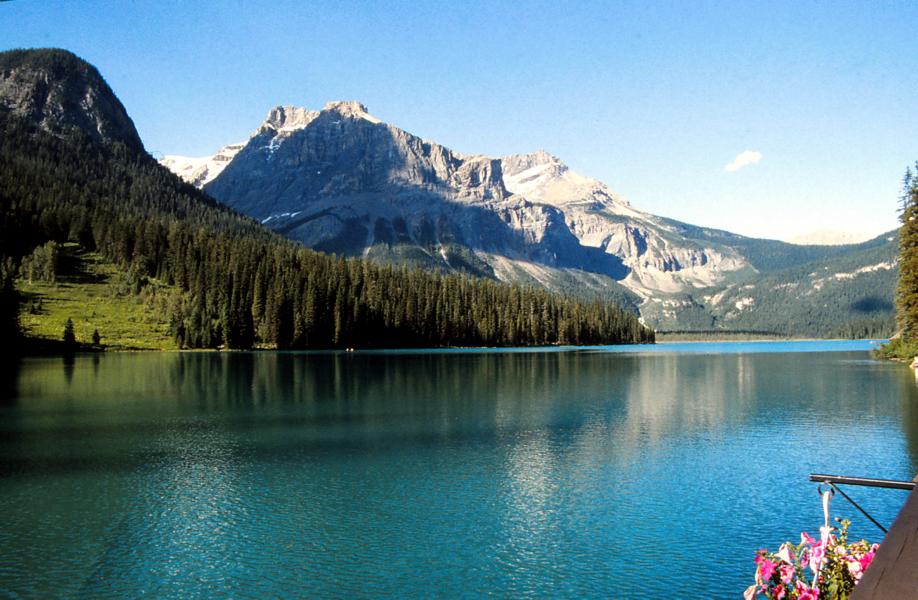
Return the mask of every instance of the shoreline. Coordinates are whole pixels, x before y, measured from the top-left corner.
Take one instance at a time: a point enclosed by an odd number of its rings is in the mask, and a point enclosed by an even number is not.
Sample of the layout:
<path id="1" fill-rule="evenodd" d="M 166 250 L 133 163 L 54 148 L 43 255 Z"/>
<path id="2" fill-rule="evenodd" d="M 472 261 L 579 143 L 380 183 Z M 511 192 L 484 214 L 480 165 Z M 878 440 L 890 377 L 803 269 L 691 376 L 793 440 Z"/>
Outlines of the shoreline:
<path id="1" fill-rule="evenodd" d="M 171 349 L 82 346 L 72 349 L 64 349 L 61 342 L 40 339 L 37 344 L 34 339 L 25 342 L 22 352 L 15 355 L 20 358 L 67 357 L 80 355 L 155 353 L 161 354 L 208 353 L 244 354 L 273 353 L 347 354 L 360 353 L 415 353 L 431 351 L 441 353 L 475 351 L 516 352 L 559 352 L 610 347 L 656 347 L 668 345 L 682 345 L 727 344 L 731 345 L 750 344 L 812 343 L 827 342 L 867 342 L 873 346 L 872 352 L 888 339 L 815 338 L 747 339 L 676 340 L 651 343 L 632 343 L 577 345 L 563 344 L 524 346 L 436 346 L 337 348 L 299 348 L 281 349 L 266 347 L 243 349 L 213 348 L 177 348 Z M 891 357 L 887 359 L 907 364 L 908 360 Z"/>

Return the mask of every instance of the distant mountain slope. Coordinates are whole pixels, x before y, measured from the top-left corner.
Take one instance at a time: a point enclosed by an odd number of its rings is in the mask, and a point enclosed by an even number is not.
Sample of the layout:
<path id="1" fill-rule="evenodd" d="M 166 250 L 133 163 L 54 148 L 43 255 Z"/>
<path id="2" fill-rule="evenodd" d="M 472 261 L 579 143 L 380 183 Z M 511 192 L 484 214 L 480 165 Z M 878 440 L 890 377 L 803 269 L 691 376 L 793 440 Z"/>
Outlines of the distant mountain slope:
<path id="1" fill-rule="evenodd" d="M 872 264 L 871 248 L 887 254 L 892 247 L 889 234 L 860 244 L 834 246 L 796 245 L 774 240 L 757 239 L 659 217 L 636 209 L 600 181 L 574 173 L 556 157 L 542 151 L 500 158 L 461 154 L 380 121 L 358 102 L 334 102 L 317 111 L 294 107 L 276 107 L 228 161 L 226 151 L 204 158 L 166 157 L 162 162 L 224 203 L 257 219 L 274 230 L 315 249 L 399 264 L 412 264 L 439 271 L 459 271 L 500 280 L 527 281 L 555 291 L 615 299 L 636 306 L 649 324 L 668 329 L 766 329 L 785 333 L 798 328 L 810 335 L 828 335 L 836 325 L 866 318 L 888 320 L 889 282 L 895 278 L 895 268 L 877 273 L 877 303 L 824 301 L 827 319 L 804 316 L 827 291 L 796 295 L 762 294 L 754 308 L 737 291 L 751 285 L 807 286 L 795 269 L 815 263 L 811 270 L 835 273 L 841 259 L 853 273 Z M 861 275 L 821 289 L 834 290 L 839 299 L 854 294 Z M 729 310 L 724 302 L 733 297 L 743 308 Z M 209 165 L 220 164 L 216 177 Z M 857 306 L 874 307 L 864 314 Z"/>
<path id="2" fill-rule="evenodd" d="M 893 302 L 897 271 L 897 239 L 881 237 L 859 245 L 860 249 L 850 253 L 771 273 L 747 285 L 733 285 L 706 299 L 716 319 L 738 329 L 758 328 L 785 333 L 794 333 L 815 336 L 827 331 L 843 335 L 846 325 L 865 327 L 864 333 L 871 335 L 891 335 L 895 313 Z"/>
<path id="3" fill-rule="evenodd" d="M 758 272 L 767 273 L 822 260 L 827 260 L 852 254 L 856 254 L 865 249 L 880 247 L 889 243 L 895 235 L 893 231 L 861 243 L 842 245 L 800 245 L 774 240 L 747 237 L 720 230 L 696 226 L 668 219 L 663 219 L 679 233 L 701 240 L 705 240 L 730 246 L 741 253 Z"/>
<path id="4" fill-rule="evenodd" d="M 881 337 L 893 335 L 895 315 L 893 301 L 896 282 L 898 245 L 896 236 L 887 234 L 859 245 L 857 249 L 849 253 L 763 274 L 748 281 L 655 299 L 642 305 L 642 314 L 661 330 L 697 330 L 710 331 L 723 330 L 772 332 L 784 335 L 816 337 Z"/>

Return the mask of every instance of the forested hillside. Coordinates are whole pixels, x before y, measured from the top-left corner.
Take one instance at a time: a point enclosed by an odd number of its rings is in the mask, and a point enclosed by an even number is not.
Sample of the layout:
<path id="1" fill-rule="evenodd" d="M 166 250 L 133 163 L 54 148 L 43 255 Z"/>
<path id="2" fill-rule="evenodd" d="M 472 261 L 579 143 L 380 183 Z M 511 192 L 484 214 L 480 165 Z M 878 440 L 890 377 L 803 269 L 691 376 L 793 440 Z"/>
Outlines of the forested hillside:
<path id="1" fill-rule="evenodd" d="M 401 268 L 378 266 L 365 260 L 332 258 L 306 249 L 269 232 L 259 224 L 213 202 L 205 194 L 184 183 L 143 152 L 118 139 L 99 138 L 78 125 L 52 128 L 0 105 L 0 251 L 2 255 L 0 304 L 7 329 L 15 327 L 15 291 L 10 285 L 20 263 L 47 242 L 75 242 L 85 250 L 96 252 L 132 275 L 140 291 L 152 278 L 178 290 L 166 310 L 172 334 L 180 346 L 192 348 L 218 347 L 248 348 L 261 344 L 285 348 L 469 345 L 585 344 L 652 341 L 653 333 L 640 325 L 635 316 L 607 303 L 576 300 L 517 285 L 512 286 L 455 275 L 439 275 Z M 72 74 L 74 55 L 59 51 L 42 51 L 34 68 L 54 73 L 59 61 L 72 65 L 63 70 Z M 17 69 L 31 68 L 20 52 L 0 54 L 0 67 L 15 54 Z"/>

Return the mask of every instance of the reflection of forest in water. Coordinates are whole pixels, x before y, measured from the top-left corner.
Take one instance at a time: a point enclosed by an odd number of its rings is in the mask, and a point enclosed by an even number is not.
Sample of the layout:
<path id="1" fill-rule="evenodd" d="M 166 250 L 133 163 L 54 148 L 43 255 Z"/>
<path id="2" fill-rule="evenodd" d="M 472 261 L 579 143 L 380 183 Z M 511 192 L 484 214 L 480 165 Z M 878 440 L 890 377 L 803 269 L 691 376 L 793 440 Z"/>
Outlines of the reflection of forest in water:
<path id="1" fill-rule="evenodd" d="M 918 372 L 901 368 L 902 373 L 895 379 L 898 386 L 898 393 L 895 397 L 899 398 L 901 409 L 901 422 L 903 431 L 905 435 L 912 464 L 918 466 Z"/>
<path id="2" fill-rule="evenodd" d="M 652 443 L 672 434 L 715 430 L 815 414 L 821 427 L 848 424 L 859 414 L 900 420 L 913 462 L 918 463 L 918 390 L 909 372 L 892 365 L 860 360 L 842 360 L 831 354 L 795 354 L 627 355 L 586 350 L 573 352 L 389 353 L 298 354 L 294 353 L 210 353 L 79 355 L 75 360 L 31 359 L 22 363 L 18 379 L 10 368 L 0 371 L 0 392 L 5 398 L 16 397 L 28 408 L 67 416 L 82 407 L 113 411 L 108 422 L 147 418 L 152 411 L 158 418 L 216 413 L 221 428 L 230 430 L 298 424 L 326 439 L 337 437 L 355 442 L 394 437 L 407 442 L 414 436 L 476 436 L 547 429 L 579 435 L 578 444 L 613 444 L 618 449 Z"/>

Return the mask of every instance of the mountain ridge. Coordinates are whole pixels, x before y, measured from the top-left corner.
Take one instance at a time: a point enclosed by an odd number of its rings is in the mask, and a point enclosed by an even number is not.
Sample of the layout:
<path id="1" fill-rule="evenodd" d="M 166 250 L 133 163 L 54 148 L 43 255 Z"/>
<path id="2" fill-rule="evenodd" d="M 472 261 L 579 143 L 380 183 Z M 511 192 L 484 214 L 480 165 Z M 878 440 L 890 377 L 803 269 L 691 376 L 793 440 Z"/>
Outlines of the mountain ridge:
<path id="1" fill-rule="evenodd" d="M 270 124 L 282 107 L 274 108 L 223 172 L 202 186 L 218 199 L 312 247 L 354 255 L 368 253 L 376 241 L 422 246 L 456 240 L 490 265 L 498 278 L 507 277 L 505 262 L 535 264 L 558 269 L 573 268 L 610 277 L 639 293 L 646 290 L 678 291 L 686 284 L 710 284 L 721 280 L 720 273 L 745 269 L 743 259 L 726 248 L 702 247 L 687 240 L 665 240 L 669 228 L 660 218 L 636 209 L 602 182 L 573 172 L 562 161 L 544 151 L 501 157 L 460 153 L 374 119 L 360 103 L 329 103 L 320 111 L 298 110 L 305 116 L 296 127 L 275 128 Z M 434 235 L 399 235 L 398 219 Z M 342 203 L 348 203 L 349 217 L 341 214 Z M 282 182 L 273 174 L 283 169 Z"/>
<path id="2" fill-rule="evenodd" d="M 0 110 L 33 123 L 51 133 L 60 135 L 73 128 L 80 129 L 95 140 L 119 141 L 135 152 L 144 152 L 143 144 L 133 122 L 122 104 L 97 69 L 71 52 L 61 49 L 18 49 L 0 53 Z"/>
<path id="3" fill-rule="evenodd" d="M 543 150 L 501 157 L 460 153 L 373 118 L 361 102 L 329 102 L 319 111 L 287 106 L 274 108 L 222 172 L 200 186 L 220 201 L 255 218 L 284 235 L 318 250 L 446 271 L 457 270 L 505 281 L 525 281 L 556 291 L 613 298 L 634 307 L 653 324 L 679 327 L 681 319 L 705 327 L 730 326 L 725 311 L 702 299 L 811 262 L 839 260 L 864 249 L 892 244 L 892 233 L 858 244 L 834 246 L 801 245 L 748 237 L 726 231 L 689 224 L 639 210 L 601 181 L 575 172 L 555 156 Z"/>

